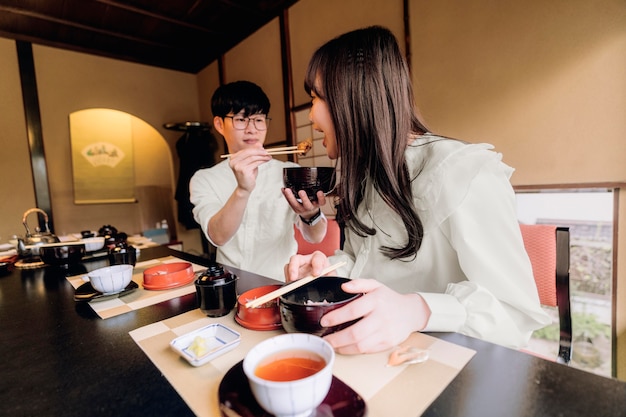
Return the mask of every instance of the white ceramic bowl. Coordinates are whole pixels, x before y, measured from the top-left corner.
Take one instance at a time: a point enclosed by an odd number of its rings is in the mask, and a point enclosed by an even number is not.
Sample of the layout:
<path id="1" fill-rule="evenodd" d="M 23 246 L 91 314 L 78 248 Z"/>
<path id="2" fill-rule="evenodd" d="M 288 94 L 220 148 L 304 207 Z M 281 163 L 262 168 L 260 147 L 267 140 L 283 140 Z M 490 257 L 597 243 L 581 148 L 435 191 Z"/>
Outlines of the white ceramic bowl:
<path id="1" fill-rule="evenodd" d="M 94 289 L 104 294 L 113 294 L 118 293 L 125 289 L 130 282 L 132 278 L 133 265 L 123 264 L 125 265 L 115 265 L 97 269 L 88 273 L 83 279 L 85 281 L 90 281 Z"/>
<path id="2" fill-rule="evenodd" d="M 101 249 L 104 247 L 105 239 L 103 236 L 96 236 L 98 237 L 83 238 L 79 241 L 83 243 L 84 243 L 87 252 L 93 252 Z"/>
<path id="3" fill-rule="evenodd" d="M 335 354 L 331 345 L 320 337 L 314 335 L 301 333 L 290 333 L 273 337 L 262 342 L 253 347 L 244 358 L 243 365 L 244 372 L 248 379 L 252 393 L 261 407 L 277 417 L 292 417 L 309 416 L 315 408 L 319 406 L 327 395 L 332 381 L 332 371 L 335 358 Z M 300 379 L 289 381 L 272 381 L 261 378 L 255 375 L 255 371 L 260 362 L 269 356 L 281 352 L 290 350 L 302 350 L 311 351 L 322 357 L 326 364 L 321 370 L 310 376 Z"/>

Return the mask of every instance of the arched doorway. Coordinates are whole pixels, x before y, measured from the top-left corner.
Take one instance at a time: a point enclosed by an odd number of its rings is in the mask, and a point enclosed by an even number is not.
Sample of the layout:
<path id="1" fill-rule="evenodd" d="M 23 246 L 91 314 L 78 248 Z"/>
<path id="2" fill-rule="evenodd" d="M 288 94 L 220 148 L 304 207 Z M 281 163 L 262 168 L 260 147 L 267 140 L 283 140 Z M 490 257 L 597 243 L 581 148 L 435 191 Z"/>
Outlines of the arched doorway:
<path id="1" fill-rule="evenodd" d="M 163 220 L 167 220 L 171 240 L 178 238 L 174 210 L 174 175 L 172 154 L 164 137 L 152 126 L 136 116 L 117 110 L 100 108 L 78 110 L 70 114 L 70 125 L 72 172 L 72 195 L 63 190 L 52 190 L 57 229 L 67 232 L 97 229 L 100 225 L 110 224 L 130 235 L 141 233 L 145 230 L 153 228 Z"/>

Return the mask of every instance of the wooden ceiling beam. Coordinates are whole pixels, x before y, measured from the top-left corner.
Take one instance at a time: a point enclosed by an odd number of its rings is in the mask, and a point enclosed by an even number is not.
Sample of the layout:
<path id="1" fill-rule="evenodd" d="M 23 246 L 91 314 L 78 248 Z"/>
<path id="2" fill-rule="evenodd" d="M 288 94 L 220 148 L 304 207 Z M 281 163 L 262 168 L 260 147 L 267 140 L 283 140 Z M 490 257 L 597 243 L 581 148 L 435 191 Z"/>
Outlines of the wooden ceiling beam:
<path id="1" fill-rule="evenodd" d="M 167 16 L 124 4 L 113 0 L 95 0 L 98 2 L 109 6 L 128 11 L 158 20 L 163 21 L 180 26 L 208 34 L 220 34 L 219 32 L 197 25 L 186 22 L 179 19 L 175 19 Z M 193 5 L 197 8 L 197 3 Z"/>
<path id="2" fill-rule="evenodd" d="M 87 31 L 139 43 L 154 46 L 161 48 L 166 48 L 175 49 L 177 46 L 154 41 L 129 35 L 119 32 L 112 31 L 82 24 L 72 21 L 22 9 L 0 5 L 0 12 L 7 12 L 12 14 L 40 20 L 57 24 L 64 26 Z"/>

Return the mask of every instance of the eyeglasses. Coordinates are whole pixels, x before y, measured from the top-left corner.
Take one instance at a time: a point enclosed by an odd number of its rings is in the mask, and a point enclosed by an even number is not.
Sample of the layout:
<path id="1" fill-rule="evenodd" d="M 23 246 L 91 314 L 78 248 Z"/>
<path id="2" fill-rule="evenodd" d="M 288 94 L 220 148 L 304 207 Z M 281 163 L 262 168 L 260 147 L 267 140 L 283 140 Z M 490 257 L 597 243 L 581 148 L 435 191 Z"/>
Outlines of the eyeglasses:
<path id="1" fill-rule="evenodd" d="M 265 130 L 268 128 L 271 119 L 267 117 L 257 117 L 253 118 L 237 116 L 224 116 L 224 118 L 231 118 L 233 125 L 234 129 L 239 130 L 243 130 L 247 128 L 251 120 L 255 128 L 260 131 Z"/>

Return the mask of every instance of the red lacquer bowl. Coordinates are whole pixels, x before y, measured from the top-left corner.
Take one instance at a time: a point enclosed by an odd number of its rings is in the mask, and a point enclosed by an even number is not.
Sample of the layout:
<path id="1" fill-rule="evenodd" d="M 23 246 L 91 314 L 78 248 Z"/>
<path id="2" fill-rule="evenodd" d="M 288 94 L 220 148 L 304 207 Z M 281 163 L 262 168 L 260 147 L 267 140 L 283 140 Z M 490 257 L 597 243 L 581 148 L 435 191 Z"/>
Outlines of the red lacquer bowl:
<path id="1" fill-rule="evenodd" d="M 142 286 L 146 289 L 151 290 L 164 290 L 183 286 L 192 282 L 195 277 L 192 264 L 188 262 L 175 262 L 173 263 L 163 264 L 146 269 L 143 274 L 144 281 Z"/>
<path id="2" fill-rule="evenodd" d="M 242 326 L 252 330 L 274 330 L 282 327 L 280 313 L 277 298 L 256 308 L 246 308 L 245 304 L 270 292 L 282 287 L 279 283 L 278 285 L 270 285 L 254 288 L 239 295 L 237 302 L 235 320 Z"/>

